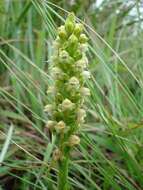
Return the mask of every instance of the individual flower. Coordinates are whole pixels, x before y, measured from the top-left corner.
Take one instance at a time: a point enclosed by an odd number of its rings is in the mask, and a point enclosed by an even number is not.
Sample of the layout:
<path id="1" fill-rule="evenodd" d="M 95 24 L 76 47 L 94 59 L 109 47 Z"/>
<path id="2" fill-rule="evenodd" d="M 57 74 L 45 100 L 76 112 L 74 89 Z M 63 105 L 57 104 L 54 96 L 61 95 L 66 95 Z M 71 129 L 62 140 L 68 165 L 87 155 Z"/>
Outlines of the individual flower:
<path id="1" fill-rule="evenodd" d="M 48 104 L 44 107 L 44 111 L 49 113 L 50 115 L 52 113 L 53 109 L 53 105 L 52 104 Z"/>
<path id="2" fill-rule="evenodd" d="M 80 90 L 81 95 L 86 96 L 90 96 L 90 90 L 88 88 L 84 87 L 83 86 Z"/>
<path id="3" fill-rule="evenodd" d="M 68 46 L 69 48 L 68 49 L 70 53 L 72 52 L 73 54 L 74 50 L 75 52 L 78 46 L 78 39 L 73 33 L 69 38 L 68 42 Z"/>
<path id="4" fill-rule="evenodd" d="M 79 109 L 77 113 L 77 121 L 80 123 L 84 123 L 84 120 L 86 116 L 86 111 L 83 109 Z"/>
<path id="5" fill-rule="evenodd" d="M 71 110 L 74 108 L 75 104 L 70 101 L 69 99 L 65 99 L 65 101 L 64 99 L 61 105 L 61 107 L 62 111 Z"/>
<path id="6" fill-rule="evenodd" d="M 59 58 L 59 62 L 63 64 L 67 63 L 69 60 L 69 54 L 66 50 L 62 50 L 61 52 L 60 50 Z"/>
<path id="7" fill-rule="evenodd" d="M 73 13 L 72 12 L 66 20 L 65 25 L 65 29 L 68 35 L 72 34 L 73 31 L 75 27 L 75 17 Z"/>
<path id="8" fill-rule="evenodd" d="M 80 138 L 76 135 L 71 135 L 69 139 L 68 144 L 71 148 L 72 147 L 79 144 L 80 142 Z"/>
<path id="9" fill-rule="evenodd" d="M 79 89 L 80 85 L 79 80 L 75 77 L 71 77 L 69 80 L 68 84 L 68 88 L 71 89 L 75 89 L 75 90 Z"/>
<path id="10" fill-rule="evenodd" d="M 63 74 L 62 70 L 61 69 L 57 67 L 53 67 L 52 70 L 52 76 L 54 79 L 58 79 L 62 78 Z"/>
<path id="11" fill-rule="evenodd" d="M 48 94 L 53 94 L 57 91 L 56 90 L 54 86 L 49 86 L 49 87 L 46 92 Z"/>
<path id="12" fill-rule="evenodd" d="M 91 78 L 91 75 L 89 71 L 84 70 L 82 73 L 85 79 L 87 79 Z"/>
<path id="13" fill-rule="evenodd" d="M 77 71 L 82 72 L 86 67 L 86 60 L 84 59 L 82 59 L 78 61 L 75 63 L 76 68 L 75 66 L 75 68 Z"/>
<path id="14" fill-rule="evenodd" d="M 56 161 L 60 160 L 62 157 L 62 151 L 61 153 L 60 148 L 59 150 L 58 148 L 54 150 L 53 155 L 53 160 Z"/>
<path id="15" fill-rule="evenodd" d="M 81 43 L 85 43 L 89 40 L 88 39 L 85 34 L 81 34 L 79 38 L 79 42 Z"/>
<path id="16" fill-rule="evenodd" d="M 63 122 L 65 121 L 59 121 L 55 126 L 55 130 L 58 132 L 60 132 L 64 130 L 66 126 L 67 125 Z"/>
<path id="17" fill-rule="evenodd" d="M 78 38 L 79 36 L 83 30 L 83 25 L 79 23 L 78 22 L 75 26 L 74 31 L 74 33 Z"/>
<path id="18" fill-rule="evenodd" d="M 65 30 L 65 26 L 60 26 L 58 29 L 58 34 L 61 40 L 66 40 L 67 36 L 67 34 Z"/>
<path id="19" fill-rule="evenodd" d="M 88 64 L 88 60 L 86 56 L 84 54 L 83 57 L 83 61 L 87 68 Z"/>
<path id="20" fill-rule="evenodd" d="M 88 51 L 88 44 L 80 44 L 80 48 L 79 46 L 81 52 L 86 53 L 84 52 Z"/>
<path id="21" fill-rule="evenodd" d="M 60 42 L 60 38 L 58 36 L 55 41 L 53 43 L 53 50 L 56 51 L 56 56 L 58 52 L 58 51 L 61 46 Z"/>
<path id="22" fill-rule="evenodd" d="M 80 60 L 81 59 L 83 54 L 81 50 L 80 49 L 76 49 L 78 50 L 74 52 L 76 53 L 73 54 L 74 60 L 74 62 Z"/>
<path id="23" fill-rule="evenodd" d="M 47 120 L 49 121 L 46 123 L 46 128 L 51 129 L 49 130 L 53 130 L 56 124 L 56 122 L 51 120 Z"/>

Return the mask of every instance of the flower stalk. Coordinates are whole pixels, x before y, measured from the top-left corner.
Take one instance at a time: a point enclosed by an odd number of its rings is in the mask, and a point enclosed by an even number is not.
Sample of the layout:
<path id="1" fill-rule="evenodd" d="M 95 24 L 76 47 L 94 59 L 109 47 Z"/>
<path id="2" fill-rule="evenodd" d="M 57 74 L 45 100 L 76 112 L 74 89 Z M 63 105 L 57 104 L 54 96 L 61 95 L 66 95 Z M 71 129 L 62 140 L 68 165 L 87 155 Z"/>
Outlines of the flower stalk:
<path id="1" fill-rule="evenodd" d="M 84 104 L 86 97 L 90 95 L 89 89 L 85 87 L 85 81 L 90 78 L 90 74 L 88 70 L 87 71 L 88 60 L 86 56 L 86 52 L 88 49 L 87 43 L 88 39 L 84 33 L 83 35 L 83 25 L 79 23 L 76 23 L 75 17 L 73 13 L 70 13 L 67 18 L 65 24 L 58 28 L 58 35 L 55 41 L 53 46 L 54 52 L 52 60 L 52 65 L 51 76 L 53 80 L 53 84 L 47 91 L 49 97 L 50 95 L 53 103 L 45 105 L 45 110 L 48 114 L 50 119 L 47 123 L 46 127 L 48 127 L 51 132 L 56 135 L 56 143 L 57 147 L 53 154 L 53 158 L 58 164 L 59 173 L 58 178 L 58 190 L 66 190 L 70 189 L 68 182 L 68 175 L 69 161 L 70 153 L 73 148 L 80 143 L 80 139 L 78 135 L 81 127 L 85 120 L 86 112 L 84 108 Z"/>

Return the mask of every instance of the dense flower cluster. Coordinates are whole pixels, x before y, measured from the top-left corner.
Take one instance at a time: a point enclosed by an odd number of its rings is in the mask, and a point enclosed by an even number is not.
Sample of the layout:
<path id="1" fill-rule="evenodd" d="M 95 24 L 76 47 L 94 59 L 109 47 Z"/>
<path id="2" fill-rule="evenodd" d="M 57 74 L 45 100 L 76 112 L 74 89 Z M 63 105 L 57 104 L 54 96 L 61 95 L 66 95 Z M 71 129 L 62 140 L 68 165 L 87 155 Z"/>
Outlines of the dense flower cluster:
<path id="1" fill-rule="evenodd" d="M 55 149 L 54 157 L 58 158 L 57 153 L 61 154 L 62 150 L 65 146 L 72 147 L 80 143 L 80 139 L 77 135 L 78 131 L 80 127 L 84 122 L 86 116 L 86 112 L 84 109 L 84 103 L 85 97 L 90 95 L 89 89 L 84 86 L 86 79 L 90 78 L 90 74 L 87 69 L 88 61 L 86 56 L 86 52 L 88 49 L 87 43 L 88 39 L 84 33 L 83 35 L 83 25 L 75 22 L 75 17 L 73 13 L 70 13 L 68 16 L 64 25 L 58 28 L 58 36 L 54 43 L 53 47 L 54 53 L 52 60 L 52 67 L 51 74 L 53 81 L 53 85 L 48 88 L 47 93 L 52 99 L 52 103 L 45 106 L 45 111 L 48 113 L 50 120 L 48 121 L 46 126 L 48 127 L 50 131 L 57 134 L 57 143 L 59 150 Z"/>

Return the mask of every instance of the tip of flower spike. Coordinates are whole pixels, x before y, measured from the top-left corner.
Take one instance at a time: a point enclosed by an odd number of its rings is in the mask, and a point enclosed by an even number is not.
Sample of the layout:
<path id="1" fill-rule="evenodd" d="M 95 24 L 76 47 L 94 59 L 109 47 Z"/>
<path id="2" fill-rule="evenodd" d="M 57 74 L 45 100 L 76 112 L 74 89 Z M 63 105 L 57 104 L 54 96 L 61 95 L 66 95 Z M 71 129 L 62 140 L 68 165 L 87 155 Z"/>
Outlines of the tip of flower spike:
<path id="1" fill-rule="evenodd" d="M 86 111 L 83 109 L 79 109 L 77 113 L 77 121 L 80 123 L 84 123 L 84 120 L 86 116 Z"/>
<path id="2" fill-rule="evenodd" d="M 66 20 L 68 20 L 72 22 L 75 22 L 75 16 L 74 12 L 70 12 L 70 14 L 69 12 Z"/>
<path id="3" fill-rule="evenodd" d="M 66 20 L 65 25 L 65 29 L 69 37 L 70 34 L 71 35 L 75 27 L 75 17 L 74 13 L 69 13 L 69 14 Z"/>

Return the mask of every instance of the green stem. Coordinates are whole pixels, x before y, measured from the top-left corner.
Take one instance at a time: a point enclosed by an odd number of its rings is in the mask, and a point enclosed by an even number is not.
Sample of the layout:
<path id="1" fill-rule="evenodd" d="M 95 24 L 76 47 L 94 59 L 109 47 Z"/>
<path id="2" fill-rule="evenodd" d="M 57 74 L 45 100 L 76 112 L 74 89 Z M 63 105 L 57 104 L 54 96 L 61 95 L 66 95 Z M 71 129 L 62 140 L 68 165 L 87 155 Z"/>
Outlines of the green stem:
<path id="1" fill-rule="evenodd" d="M 68 177 L 69 160 L 69 151 L 67 151 L 64 153 L 64 157 L 59 163 L 59 168 L 58 183 L 58 190 L 69 190 Z"/>

